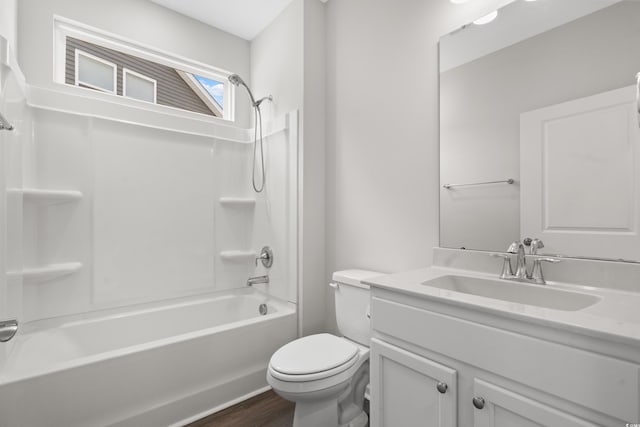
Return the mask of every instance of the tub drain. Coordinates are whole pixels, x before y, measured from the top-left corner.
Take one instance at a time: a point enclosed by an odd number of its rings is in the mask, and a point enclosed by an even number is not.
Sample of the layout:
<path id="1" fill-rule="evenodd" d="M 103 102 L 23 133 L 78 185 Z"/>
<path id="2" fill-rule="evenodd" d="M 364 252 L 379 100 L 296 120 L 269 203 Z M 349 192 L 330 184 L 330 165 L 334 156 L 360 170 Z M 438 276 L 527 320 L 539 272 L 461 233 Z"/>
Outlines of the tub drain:
<path id="1" fill-rule="evenodd" d="M 262 315 L 266 315 L 268 311 L 268 309 L 267 304 L 263 304 L 265 303 L 259 305 L 259 313 Z"/>

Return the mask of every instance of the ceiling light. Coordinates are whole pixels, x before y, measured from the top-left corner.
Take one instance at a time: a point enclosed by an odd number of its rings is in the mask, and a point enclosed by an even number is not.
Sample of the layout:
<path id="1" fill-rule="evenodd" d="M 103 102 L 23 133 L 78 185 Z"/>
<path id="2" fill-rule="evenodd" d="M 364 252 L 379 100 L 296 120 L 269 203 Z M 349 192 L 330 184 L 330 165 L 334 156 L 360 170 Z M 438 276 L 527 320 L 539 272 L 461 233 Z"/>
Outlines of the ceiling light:
<path id="1" fill-rule="evenodd" d="M 498 11 L 496 10 L 472 22 L 477 25 L 484 25 L 489 23 L 496 19 L 498 15 Z"/>
<path id="2" fill-rule="evenodd" d="M 462 4 L 468 2 L 468 0 L 450 0 L 451 3 L 456 4 Z"/>

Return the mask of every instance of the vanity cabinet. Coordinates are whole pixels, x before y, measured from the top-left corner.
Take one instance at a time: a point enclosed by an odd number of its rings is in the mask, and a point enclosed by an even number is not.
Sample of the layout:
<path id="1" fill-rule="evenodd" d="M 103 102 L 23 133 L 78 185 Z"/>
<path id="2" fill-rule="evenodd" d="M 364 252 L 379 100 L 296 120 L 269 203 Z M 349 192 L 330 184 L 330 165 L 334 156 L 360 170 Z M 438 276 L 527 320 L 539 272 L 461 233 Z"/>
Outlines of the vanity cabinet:
<path id="1" fill-rule="evenodd" d="M 420 425 L 438 427 L 456 427 L 457 405 L 456 391 L 457 387 L 456 371 L 445 366 L 395 346 L 373 339 L 371 344 L 372 354 L 370 369 L 375 375 L 371 374 L 373 392 L 371 409 L 376 411 L 371 417 L 371 427 Z M 419 419 L 421 424 L 416 424 Z"/>
<path id="2" fill-rule="evenodd" d="M 526 396 L 476 378 L 473 383 L 474 398 L 472 402 L 475 408 L 473 415 L 473 427 L 537 427 L 541 425 L 546 426 L 579 427 L 598 427 L 598 425 L 584 420 L 566 412 L 561 411 L 531 399 Z"/>
<path id="3" fill-rule="evenodd" d="M 421 426 L 527 427 L 531 426 L 576 427 L 616 426 L 640 422 L 640 365 L 630 351 L 632 361 L 607 354 L 608 343 L 604 342 L 589 349 L 581 348 L 588 339 L 548 328 L 549 332 L 555 339 L 544 339 L 539 336 L 545 327 L 523 324 L 522 332 L 514 332 L 517 321 L 429 300 L 422 300 L 387 290 L 373 289 L 371 307 L 372 330 L 371 363 L 371 423 L 372 427 Z M 438 392 L 438 383 L 447 383 L 446 393 Z"/>

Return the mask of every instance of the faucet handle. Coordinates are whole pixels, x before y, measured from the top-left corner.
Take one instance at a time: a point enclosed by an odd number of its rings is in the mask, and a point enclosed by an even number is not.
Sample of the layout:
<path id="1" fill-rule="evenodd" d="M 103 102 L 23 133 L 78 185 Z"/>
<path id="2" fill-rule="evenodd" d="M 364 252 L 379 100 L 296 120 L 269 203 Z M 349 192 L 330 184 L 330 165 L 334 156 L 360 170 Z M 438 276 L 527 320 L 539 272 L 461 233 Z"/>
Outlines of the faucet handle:
<path id="1" fill-rule="evenodd" d="M 533 239 L 530 245 L 530 254 L 532 255 L 536 255 L 538 250 L 545 247 L 542 241 L 542 240 L 536 238 L 534 239 Z"/>
<path id="2" fill-rule="evenodd" d="M 512 254 L 516 254 L 518 251 L 519 246 L 520 246 L 523 244 L 519 242 L 521 241 L 514 241 L 509 247 L 507 250 L 508 253 Z"/>
<path id="3" fill-rule="evenodd" d="M 552 257 L 535 257 L 533 267 L 532 269 L 531 280 L 538 284 L 546 284 L 543 273 L 542 266 L 542 262 L 557 263 L 561 262 L 561 259 L 556 258 Z"/>
<path id="4" fill-rule="evenodd" d="M 269 268 L 273 265 L 273 252 L 270 247 L 266 246 L 262 248 L 260 255 L 256 257 L 255 262 L 256 266 L 258 265 L 258 261 L 260 260 L 264 266 L 264 267 Z"/>
<path id="5" fill-rule="evenodd" d="M 501 258 L 504 260 L 502 270 L 500 274 L 499 278 L 504 279 L 511 277 L 514 275 L 511 264 L 510 253 L 490 253 L 490 257 Z"/>

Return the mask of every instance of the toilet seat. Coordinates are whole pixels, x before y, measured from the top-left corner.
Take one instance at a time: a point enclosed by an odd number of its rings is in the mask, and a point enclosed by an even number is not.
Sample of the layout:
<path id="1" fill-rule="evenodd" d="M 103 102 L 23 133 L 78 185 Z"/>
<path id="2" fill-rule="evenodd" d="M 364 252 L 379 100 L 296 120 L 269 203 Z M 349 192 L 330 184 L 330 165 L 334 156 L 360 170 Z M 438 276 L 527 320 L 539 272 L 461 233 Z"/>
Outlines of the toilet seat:
<path id="1" fill-rule="evenodd" d="M 272 357 L 269 366 L 269 371 L 273 377 L 283 381 L 296 382 L 304 382 L 318 380 L 333 376 L 347 370 L 358 362 L 360 355 L 360 348 L 348 340 L 324 333 L 305 337 L 295 340 L 279 349 Z"/>

